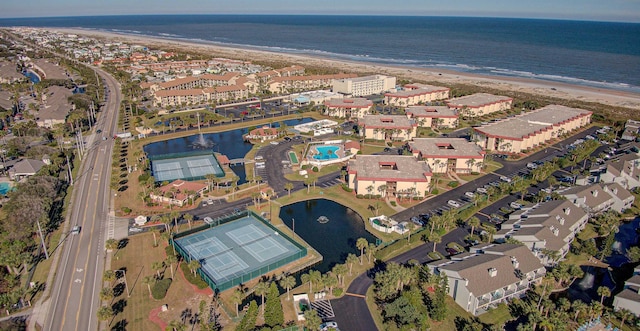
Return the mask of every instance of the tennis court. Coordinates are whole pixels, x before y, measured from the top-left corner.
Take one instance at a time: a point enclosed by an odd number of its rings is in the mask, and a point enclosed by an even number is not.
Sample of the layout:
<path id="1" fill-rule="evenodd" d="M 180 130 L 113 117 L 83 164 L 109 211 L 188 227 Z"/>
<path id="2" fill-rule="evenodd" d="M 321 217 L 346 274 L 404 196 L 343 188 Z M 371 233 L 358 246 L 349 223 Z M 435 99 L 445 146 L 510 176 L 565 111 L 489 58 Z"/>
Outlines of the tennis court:
<path id="1" fill-rule="evenodd" d="M 248 213 L 241 218 L 213 227 L 177 238 L 175 242 L 180 253 L 188 256 L 188 260 L 195 259 L 201 263 L 201 271 L 215 283 L 215 288 L 223 290 L 260 276 L 267 272 L 278 268 L 303 256 L 307 253 L 288 238 L 254 214 Z"/>
<path id="2" fill-rule="evenodd" d="M 178 179 L 191 180 L 204 179 L 207 174 L 214 174 L 219 177 L 224 177 L 224 171 L 213 155 L 209 154 L 207 155 L 197 155 L 184 157 L 161 159 L 155 159 L 151 161 L 153 176 L 158 181 L 172 181 Z"/>

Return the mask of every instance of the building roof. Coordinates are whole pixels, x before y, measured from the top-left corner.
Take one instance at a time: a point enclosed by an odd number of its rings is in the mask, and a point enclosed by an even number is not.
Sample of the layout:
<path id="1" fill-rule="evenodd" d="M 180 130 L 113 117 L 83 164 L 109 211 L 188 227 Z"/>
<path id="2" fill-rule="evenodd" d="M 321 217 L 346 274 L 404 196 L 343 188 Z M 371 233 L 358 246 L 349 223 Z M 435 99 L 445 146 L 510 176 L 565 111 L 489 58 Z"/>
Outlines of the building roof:
<path id="1" fill-rule="evenodd" d="M 623 172 L 635 177 L 634 172 L 638 172 L 640 168 L 640 156 L 631 152 L 630 154 L 622 154 L 621 156 L 617 157 L 611 159 L 606 161 L 607 167 L 607 172 L 610 172 L 616 176 L 618 176 Z"/>
<path id="2" fill-rule="evenodd" d="M 196 82 L 200 80 L 200 78 L 199 77 L 191 76 L 187 76 L 189 77 L 179 78 L 170 81 L 164 82 L 158 84 L 161 88 L 166 89 L 178 86 L 184 84 Z"/>
<path id="3" fill-rule="evenodd" d="M 347 149 L 355 149 L 360 150 L 361 148 L 361 146 L 359 142 L 357 141 L 351 141 L 351 140 L 344 143 L 344 148 Z"/>
<path id="4" fill-rule="evenodd" d="M 262 127 L 254 129 L 249 132 L 249 136 L 256 137 L 260 137 L 277 136 L 278 133 L 277 128 L 271 128 L 267 127 Z"/>
<path id="5" fill-rule="evenodd" d="M 631 288 L 626 288 L 621 292 L 616 295 L 616 298 L 619 298 L 628 300 L 640 303 L 640 294 L 639 294 L 637 289 Z"/>
<path id="6" fill-rule="evenodd" d="M 37 173 L 45 164 L 42 160 L 28 159 L 21 159 L 10 168 L 9 171 L 10 173 L 19 175 L 26 174 L 28 175 Z"/>
<path id="7" fill-rule="evenodd" d="M 622 200 L 626 200 L 630 198 L 634 198 L 633 194 L 626 189 L 618 183 L 613 182 L 615 183 L 603 184 L 603 185 L 607 190 L 608 188 L 609 193 L 617 197 L 617 199 Z"/>
<path id="8" fill-rule="evenodd" d="M 413 156 L 381 155 L 357 155 L 356 158 L 349 161 L 348 168 L 349 174 L 355 174 L 358 180 L 367 180 L 408 181 L 423 182 L 428 181 L 427 177 L 431 175 L 431 170 L 426 163 L 417 161 Z"/>
<path id="9" fill-rule="evenodd" d="M 584 116 L 590 116 L 592 112 L 580 109 L 567 107 L 558 105 L 550 105 L 544 107 L 496 122 L 474 128 L 474 130 L 483 134 L 494 137 L 499 137 L 520 140 L 543 131 L 552 129 L 553 127 Z"/>
<path id="10" fill-rule="evenodd" d="M 445 262 L 441 260 L 428 264 L 442 270 L 446 270 L 458 273 L 460 276 L 468 281 L 466 286 L 470 292 L 477 296 L 483 295 L 503 288 L 521 281 L 516 275 L 516 269 L 518 269 L 524 274 L 537 270 L 543 267 L 539 260 L 536 258 L 526 246 L 510 244 L 502 244 L 493 246 L 484 250 L 484 253 L 475 254 L 466 258 L 459 260 Z M 493 277 L 490 272 L 491 269 L 495 269 L 496 273 Z"/>
<path id="11" fill-rule="evenodd" d="M 403 115 L 365 115 L 358 123 L 366 128 L 372 128 L 395 129 L 410 129 L 417 126 L 415 122 Z"/>
<path id="12" fill-rule="evenodd" d="M 39 111 L 34 115 L 41 121 L 51 119 L 64 121 L 72 107 L 68 100 L 69 97 L 73 94 L 71 90 L 61 86 L 51 86 L 47 88 L 45 105 L 39 109 Z"/>
<path id="13" fill-rule="evenodd" d="M 591 184 L 593 185 L 581 186 L 577 186 L 566 189 L 560 192 L 563 196 L 567 197 L 575 195 L 578 199 L 584 199 L 584 204 L 589 208 L 593 209 L 603 204 L 608 201 L 613 199 L 611 195 L 606 192 L 600 184 Z"/>
<path id="14" fill-rule="evenodd" d="M 450 88 L 414 83 L 416 84 L 409 84 L 405 85 L 405 89 L 400 91 L 395 92 L 385 93 L 385 96 L 389 97 L 400 98 L 405 98 L 422 95 L 435 93 L 446 92 L 450 91 Z"/>
<path id="15" fill-rule="evenodd" d="M 439 118 L 458 118 L 458 115 L 455 110 L 445 106 L 411 106 L 406 108 L 406 113 L 412 117 Z"/>
<path id="16" fill-rule="evenodd" d="M 446 102 L 449 107 L 454 108 L 463 108 L 461 107 L 477 108 L 497 103 L 510 102 L 514 99 L 504 96 L 499 96 L 486 93 L 477 93 L 475 94 L 469 95 L 451 99 Z"/>
<path id="17" fill-rule="evenodd" d="M 369 108 L 374 105 L 372 101 L 365 98 L 333 98 L 324 102 L 325 106 L 329 107 L 338 108 Z"/>
<path id="18" fill-rule="evenodd" d="M 470 142 L 463 138 L 414 138 L 413 142 L 409 142 L 410 149 L 414 154 L 419 153 L 422 158 L 449 158 L 453 157 L 458 158 L 468 158 L 483 159 L 485 154 L 482 148 L 473 142 Z"/>

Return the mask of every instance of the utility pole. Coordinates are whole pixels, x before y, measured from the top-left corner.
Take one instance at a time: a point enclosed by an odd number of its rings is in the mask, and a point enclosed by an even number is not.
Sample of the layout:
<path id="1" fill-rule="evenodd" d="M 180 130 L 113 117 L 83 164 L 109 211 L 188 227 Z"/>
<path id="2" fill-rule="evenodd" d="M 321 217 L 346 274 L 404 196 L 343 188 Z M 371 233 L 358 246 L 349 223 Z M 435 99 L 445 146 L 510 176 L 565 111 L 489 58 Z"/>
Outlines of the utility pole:
<path id="1" fill-rule="evenodd" d="M 41 228 L 40 223 L 38 218 L 36 221 L 37 223 L 39 234 L 41 241 L 42 246 L 45 254 L 46 259 L 49 259 L 49 257 L 47 249 L 45 244 L 44 239 Z"/>
<path id="2" fill-rule="evenodd" d="M 68 167 L 68 173 L 70 181 L 70 186 L 73 186 L 74 183 L 73 182 L 72 172 L 71 170 L 70 163 L 68 155 L 66 155 L 67 169 Z"/>

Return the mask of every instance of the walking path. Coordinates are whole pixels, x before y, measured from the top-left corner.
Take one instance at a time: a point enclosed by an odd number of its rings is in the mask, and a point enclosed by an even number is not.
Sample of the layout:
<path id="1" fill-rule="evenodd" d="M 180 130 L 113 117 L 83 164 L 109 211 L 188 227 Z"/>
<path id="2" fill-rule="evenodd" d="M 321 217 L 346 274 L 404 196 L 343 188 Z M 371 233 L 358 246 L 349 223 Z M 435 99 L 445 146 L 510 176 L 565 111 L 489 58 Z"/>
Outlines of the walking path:
<path id="1" fill-rule="evenodd" d="M 391 208 L 395 210 L 396 212 L 400 212 L 406 209 L 406 208 L 397 204 L 395 206 L 391 204 L 391 200 L 385 199 L 386 204 Z"/>

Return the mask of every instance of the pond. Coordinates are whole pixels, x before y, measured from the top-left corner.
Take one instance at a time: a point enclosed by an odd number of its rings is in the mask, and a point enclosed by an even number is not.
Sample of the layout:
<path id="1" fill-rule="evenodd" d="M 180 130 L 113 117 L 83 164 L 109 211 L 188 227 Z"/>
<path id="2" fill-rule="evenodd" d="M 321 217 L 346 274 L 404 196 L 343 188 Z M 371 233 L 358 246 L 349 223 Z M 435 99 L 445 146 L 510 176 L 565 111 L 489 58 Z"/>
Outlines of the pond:
<path id="1" fill-rule="evenodd" d="M 328 271 L 336 264 L 344 263 L 348 254 L 353 253 L 359 256 L 360 252 L 355 245 L 358 238 L 364 238 L 371 242 L 375 242 L 376 238 L 366 230 L 362 218 L 354 211 L 347 207 L 335 202 L 324 199 L 315 199 L 296 203 L 282 207 L 279 216 L 289 228 L 293 228 L 293 222 L 295 218 L 295 233 L 303 239 L 321 254 L 324 259 L 320 264 L 312 268 L 324 273 Z M 317 221 L 322 216 L 328 217 L 328 222 L 324 223 Z"/>
<path id="2" fill-rule="evenodd" d="M 147 156 L 156 156 L 165 154 L 189 152 L 200 149 L 213 149 L 211 150 L 225 155 L 230 159 L 243 158 L 251 149 L 253 145 L 243 140 L 243 135 L 248 133 L 248 128 L 242 128 L 223 132 L 198 134 L 151 143 L 144 146 L 143 149 Z M 232 170 L 240 177 L 239 184 L 246 183 L 246 177 L 244 165 L 231 166 Z M 302 118 L 283 121 L 288 127 L 313 121 L 311 118 Z M 278 123 L 274 121 L 273 126 L 277 127 Z"/>

